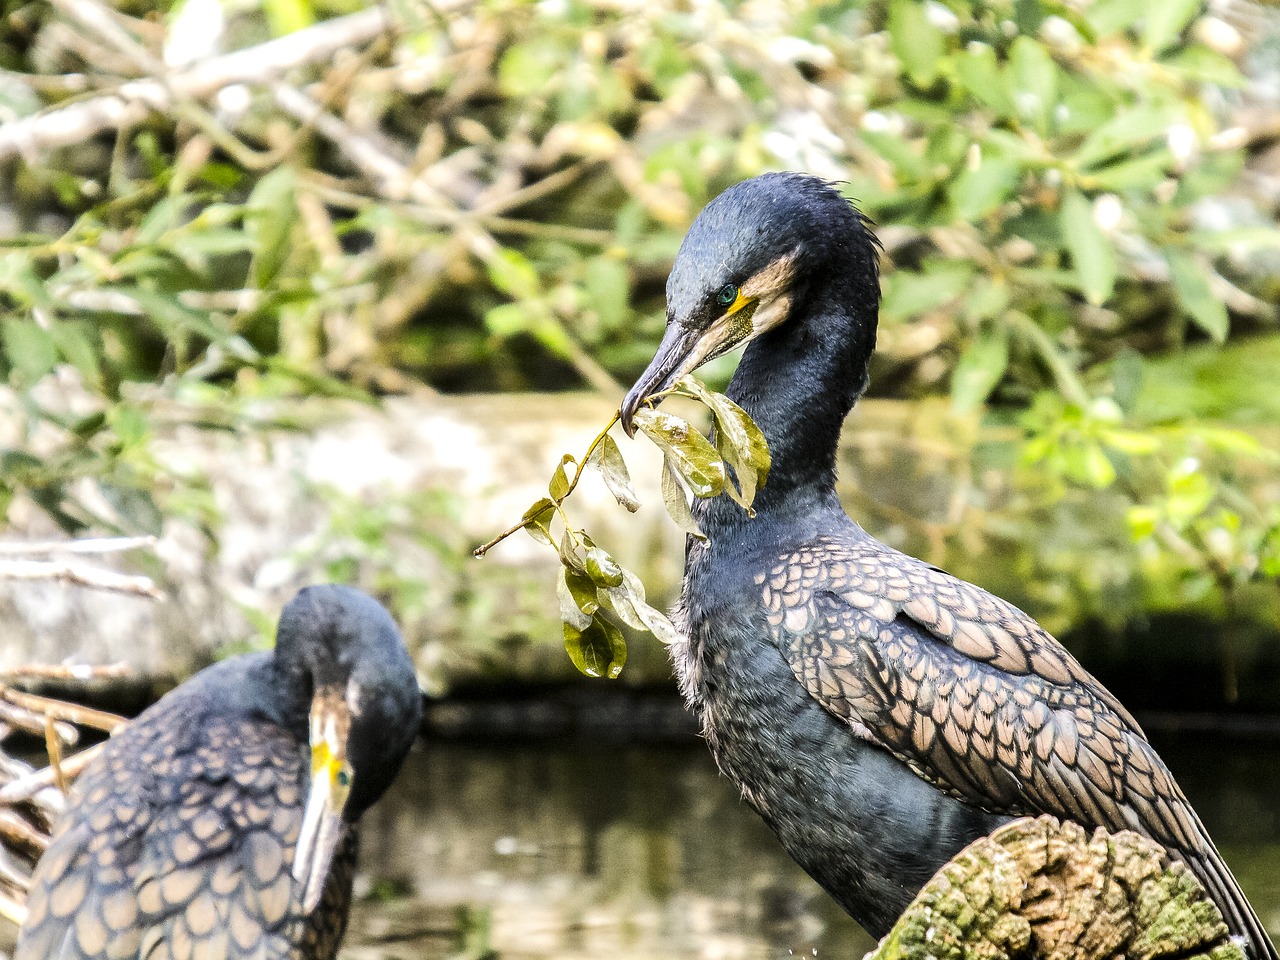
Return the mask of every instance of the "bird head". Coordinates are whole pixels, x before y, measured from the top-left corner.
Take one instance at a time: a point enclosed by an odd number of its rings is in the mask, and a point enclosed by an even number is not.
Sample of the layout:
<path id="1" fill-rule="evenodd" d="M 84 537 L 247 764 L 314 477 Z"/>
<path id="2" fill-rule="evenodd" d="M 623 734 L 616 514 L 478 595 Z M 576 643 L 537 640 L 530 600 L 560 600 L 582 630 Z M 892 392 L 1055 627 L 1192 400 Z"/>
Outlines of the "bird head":
<path id="1" fill-rule="evenodd" d="M 628 436 L 634 433 L 633 415 L 649 398 L 671 387 L 678 379 L 712 359 L 786 324 L 812 294 L 836 296 L 857 288 L 855 273 L 869 274 L 875 291 L 875 242 L 861 214 L 829 183 L 808 175 L 772 172 L 735 185 L 712 200 L 695 220 L 680 247 L 667 283 L 667 328 L 652 362 L 627 394 L 619 415 Z"/>
<path id="2" fill-rule="evenodd" d="M 308 913 L 318 904 L 345 822 L 353 822 L 378 799 L 396 776 L 420 725 L 422 705 L 414 667 L 390 614 L 376 601 L 356 589 L 323 584 L 303 589 L 285 606 L 279 625 L 275 657 L 278 669 L 288 676 L 293 687 L 309 692 L 310 784 L 293 869 L 294 878 L 304 885 L 303 907 Z"/>

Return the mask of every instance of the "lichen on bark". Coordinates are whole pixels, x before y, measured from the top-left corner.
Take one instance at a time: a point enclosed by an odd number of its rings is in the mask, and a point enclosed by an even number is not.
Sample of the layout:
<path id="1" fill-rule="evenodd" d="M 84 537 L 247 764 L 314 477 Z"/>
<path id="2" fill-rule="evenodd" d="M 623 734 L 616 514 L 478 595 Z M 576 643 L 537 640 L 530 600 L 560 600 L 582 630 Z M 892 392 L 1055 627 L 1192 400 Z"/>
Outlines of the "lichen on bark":
<path id="1" fill-rule="evenodd" d="M 1152 841 L 1129 831 L 1110 833 L 1099 828 L 1090 835 L 1079 825 L 1046 816 L 1015 821 L 970 845 L 933 877 L 868 960 L 1107 960 L 1118 956 L 1131 960 L 1246 960 L 1242 949 L 1230 940 L 1222 916 L 1190 871 Z"/>

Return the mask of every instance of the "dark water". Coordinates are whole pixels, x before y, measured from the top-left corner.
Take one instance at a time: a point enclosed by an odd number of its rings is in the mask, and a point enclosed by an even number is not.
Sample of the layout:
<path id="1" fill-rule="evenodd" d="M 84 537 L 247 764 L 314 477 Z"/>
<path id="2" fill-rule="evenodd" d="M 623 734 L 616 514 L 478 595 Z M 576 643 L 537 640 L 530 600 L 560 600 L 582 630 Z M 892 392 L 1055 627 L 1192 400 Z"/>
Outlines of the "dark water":
<path id="1" fill-rule="evenodd" d="M 675 745 L 648 746 L 449 743 L 430 746 L 413 755 L 391 795 L 366 818 L 361 901 L 342 957 L 352 960 L 482 957 L 492 950 L 504 957 L 611 960 L 859 957 L 874 944 L 781 851 L 769 833 L 716 772 L 702 743 L 692 740 Z M 1184 786 L 1273 935 L 1280 933 L 1280 739 L 1221 739 L 1213 734 L 1155 732 L 1152 738 Z"/>

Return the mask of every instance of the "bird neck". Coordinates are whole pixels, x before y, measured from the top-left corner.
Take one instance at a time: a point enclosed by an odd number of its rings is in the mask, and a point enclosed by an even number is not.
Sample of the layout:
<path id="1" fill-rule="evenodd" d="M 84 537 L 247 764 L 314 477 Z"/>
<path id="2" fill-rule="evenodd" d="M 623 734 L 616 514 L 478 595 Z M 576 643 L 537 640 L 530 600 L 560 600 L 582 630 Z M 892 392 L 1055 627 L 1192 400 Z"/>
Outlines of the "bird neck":
<path id="1" fill-rule="evenodd" d="M 768 443 L 772 466 L 766 483 L 758 492 L 753 506 L 758 518 L 781 518 L 839 507 L 835 492 L 837 450 L 842 424 L 867 384 L 867 365 L 874 342 L 875 319 L 859 317 L 856 312 L 834 304 L 828 310 L 794 318 L 750 344 L 725 393 L 757 423 Z M 724 496 L 701 502 L 696 515 L 705 532 L 714 537 L 714 531 L 751 522 L 743 510 Z"/>

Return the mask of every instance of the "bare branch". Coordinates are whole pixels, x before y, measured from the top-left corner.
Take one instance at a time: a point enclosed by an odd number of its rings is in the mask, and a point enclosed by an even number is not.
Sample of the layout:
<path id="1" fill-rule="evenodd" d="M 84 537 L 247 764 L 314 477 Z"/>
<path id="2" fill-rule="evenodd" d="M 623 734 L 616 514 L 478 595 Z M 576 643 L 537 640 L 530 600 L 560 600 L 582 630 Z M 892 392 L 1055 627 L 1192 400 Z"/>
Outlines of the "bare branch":
<path id="1" fill-rule="evenodd" d="M 60 580 L 74 585 L 123 593 L 158 600 L 163 598 L 163 594 L 148 576 L 123 574 L 98 568 L 88 567 L 58 561 L 0 560 L 0 580 Z"/>
<path id="2" fill-rule="evenodd" d="M 26 542 L 10 541 L 0 542 L 0 556 L 25 555 L 42 555 L 59 553 L 88 554 L 96 555 L 129 551 L 156 546 L 157 538 L 152 536 L 89 538 L 73 540 L 40 541 Z"/>
<path id="3" fill-rule="evenodd" d="M 33 162 L 39 152 L 75 145 L 103 131 L 138 124 L 152 111 L 165 111 L 173 105 L 173 95 L 202 99 L 212 96 L 225 87 L 235 84 L 261 84 L 273 81 L 291 69 L 331 59 L 339 51 L 366 43 L 387 32 L 391 24 L 383 7 L 373 8 L 324 22 L 265 43 L 200 62 L 187 69 L 168 74 L 165 82 L 151 78 L 123 83 L 116 92 L 0 125 L 0 159 L 20 153 Z M 470 0 L 453 0 L 444 6 L 460 10 Z"/>

